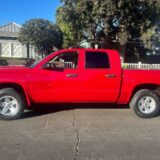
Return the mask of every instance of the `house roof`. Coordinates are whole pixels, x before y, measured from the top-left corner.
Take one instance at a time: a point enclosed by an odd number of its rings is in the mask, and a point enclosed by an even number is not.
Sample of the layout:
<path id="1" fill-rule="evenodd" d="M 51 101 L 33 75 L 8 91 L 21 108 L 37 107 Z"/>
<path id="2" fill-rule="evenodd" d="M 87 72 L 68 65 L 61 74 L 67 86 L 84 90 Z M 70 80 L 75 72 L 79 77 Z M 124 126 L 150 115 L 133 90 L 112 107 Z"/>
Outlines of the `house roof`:
<path id="1" fill-rule="evenodd" d="M 0 37 L 18 37 L 18 34 L 22 26 L 14 22 L 10 22 L 12 23 L 9 23 L 5 25 L 0 26 Z"/>

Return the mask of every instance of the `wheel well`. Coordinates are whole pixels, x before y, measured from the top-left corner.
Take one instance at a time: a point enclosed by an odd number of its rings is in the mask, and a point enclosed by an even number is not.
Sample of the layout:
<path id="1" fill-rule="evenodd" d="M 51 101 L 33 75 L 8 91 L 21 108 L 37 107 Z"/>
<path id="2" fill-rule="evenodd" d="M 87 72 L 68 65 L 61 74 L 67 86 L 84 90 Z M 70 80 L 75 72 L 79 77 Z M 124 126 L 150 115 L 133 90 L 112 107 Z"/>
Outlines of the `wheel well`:
<path id="1" fill-rule="evenodd" d="M 160 86 L 156 84 L 142 84 L 144 85 L 139 85 L 135 87 L 132 93 L 131 98 L 132 98 L 134 94 L 138 91 L 142 89 L 148 89 L 154 91 L 158 94 L 159 97 L 160 95 Z"/>
<path id="2" fill-rule="evenodd" d="M 16 91 L 21 94 L 22 94 L 27 104 L 27 102 L 26 95 L 23 88 L 21 88 L 23 87 L 18 84 L 10 83 L 3 83 L 1 84 L 0 85 L 0 89 L 8 88 L 12 88 L 16 90 L 14 91 Z"/>

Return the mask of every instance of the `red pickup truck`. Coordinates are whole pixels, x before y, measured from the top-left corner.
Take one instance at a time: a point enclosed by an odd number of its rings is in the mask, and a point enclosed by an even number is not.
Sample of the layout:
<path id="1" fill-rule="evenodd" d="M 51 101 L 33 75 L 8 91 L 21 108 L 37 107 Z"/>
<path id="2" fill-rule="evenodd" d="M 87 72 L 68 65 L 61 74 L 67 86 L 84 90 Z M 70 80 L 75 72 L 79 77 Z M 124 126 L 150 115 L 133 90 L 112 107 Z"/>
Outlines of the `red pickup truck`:
<path id="1" fill-rule="evenodd" d="M 121 68 L 121 64 L 119 54 L 116 50 L 72 49 L 67 49 L 65 50 L 61 50 L 50 55 L 38 63 L 36 63 L 29 67 L 0 67 L 0 118 L 5 119 L 15 119 L 19 117 L 25 109 L 29 109 L 35 103 L 68 103 L 102 103 L 125 104 L 130 104 L 130 106 L 138 116 L 145 118 L 156 117 L 160 111 L 160 71 L 156 70 L 125 70 Z"/>

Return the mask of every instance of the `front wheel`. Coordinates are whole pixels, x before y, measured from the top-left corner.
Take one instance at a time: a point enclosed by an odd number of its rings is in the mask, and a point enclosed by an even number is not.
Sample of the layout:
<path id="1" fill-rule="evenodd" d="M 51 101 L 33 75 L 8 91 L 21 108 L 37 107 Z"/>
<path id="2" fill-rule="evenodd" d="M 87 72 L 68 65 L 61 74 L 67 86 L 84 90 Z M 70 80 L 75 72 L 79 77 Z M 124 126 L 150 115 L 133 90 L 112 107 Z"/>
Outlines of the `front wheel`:
<path id="1" fill-rule="evenodd" d="M 0 92 L 0 117 L 1 119 L 10 120 L 16 119 L 20 117 L 24 110 L 26 102 L 25 104 L 25 102 L 22 96 L 17 92 L 14 89 L 10 88 L 4 88 L 6 89 L 1 89 Z"/>
<path id="2" fill-rule="evenodd" d="M 150 118 L 158 116 L 158 115 L 160 111 L 160 101 L 159 97 L 154 91 L 146 89 L 145 89 L 138 91 L 133 97 L 130 103 L 130 106 L 133 110 L 139 117 L 146 118 Z"/>

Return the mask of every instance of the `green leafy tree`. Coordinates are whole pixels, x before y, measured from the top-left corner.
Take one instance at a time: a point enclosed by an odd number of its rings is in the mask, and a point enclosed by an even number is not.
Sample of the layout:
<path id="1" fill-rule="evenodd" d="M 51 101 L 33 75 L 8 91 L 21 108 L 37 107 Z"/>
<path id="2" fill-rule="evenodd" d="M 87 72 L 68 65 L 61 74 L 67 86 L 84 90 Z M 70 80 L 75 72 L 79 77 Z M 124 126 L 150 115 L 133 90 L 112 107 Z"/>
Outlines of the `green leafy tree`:
<path id="1" fill-rule="evenodd" d="M 147 31 L 143 33 L 141 39 L 143 40 L 145 48 L 146 48 L 146 52 L 150 53 L 148 54 L 153 54 L 153 53 L 157 55 L 160 55 L 160 28 L 156 25 L 154 26 L 153 27 L 148 29 Z"/>
<path id="2" fill-rule="evenodd" d="M 63 41 L 63 35 L 59 27 L 51 22 L 47 20 L 43 19 L 32 19 L 28 21 L 23 25 L 19 35 L 19 41 L 25 45 L 29 45 L 28 44 L 35 46 L 39 53 L 41 53 L 43 57 L 43 55 L 47 55 L 52 52 L 53 48 L 53 47 L 60 48 L 62 47 Z"/>
<path id="3" fill-rule="evenodd" d="M 153 40 L 154 33 L 150 35 L 150 39 L 148 36 L 144 36 L 146 32 L 146 35 L 153 28 L 158 27 L 160 22 L 160 0 L 150 0 L 84 0 L 86 1 L 78 0 L 61 0 L 62 4 L 61 11 L 61 19 L 65 24 L 69 24 L 74 27 L 75 22 L 78 26 L 79 33 L 84 34 L 89 38 L 90 38 L 92 43 L 98 42 L 103 43 L 107 43 L 106 47 L 111 47 L 111 42 L 115 41 L 119 44 L 119 48 L 123 56 L 124 56 L 125 47 L 128 42 L 136 43 L 138 42 L 142 43 L 143 41 L 146 48 L 147 47 L 146 42 L 148 40 Z M 73 27 L 71 31 L 73 34 L 78 29 Z M 75 42 L 78 38 L 73 37 Z M 103 40 L 103 42 L 100 41 Z"/>
<path id="4" fill-rule="evenodd" d="M 68 4 L 69 0 L 67 3 L 67 6 L 59 7 L 57 10 L 57 15 L 56 17 L 57 21 L 57 25 L 59 26 L 63 33 L 64 41 L 63 46 L 64 48 L 73 47 L 77 47 L 78 43 L 81 39 L 83 35 L 82 30 L 80 19 L 80 17 L 78 13 L 76 11 L 73 3 Z"/>
<path id="5" fill-rule="evenodd" d="M 67 48 L 71 46 L 74 46 L 76 42 L 75 43 L 74 32 L 72 31 L 73 27 L 72 29 L 72 24 L 68 22 L 67 24 L 65 21 L 63 21 L 62 15 L 63 17 L 62 13 L 64 11 L 62 11 L 60 6 L 57 10 L 57 24 L 63 33 L 63 48 Z"/>

